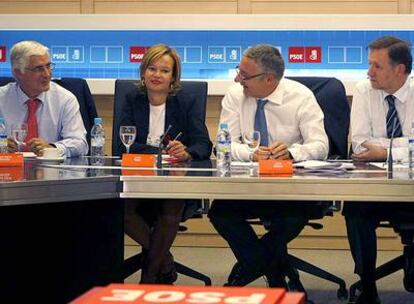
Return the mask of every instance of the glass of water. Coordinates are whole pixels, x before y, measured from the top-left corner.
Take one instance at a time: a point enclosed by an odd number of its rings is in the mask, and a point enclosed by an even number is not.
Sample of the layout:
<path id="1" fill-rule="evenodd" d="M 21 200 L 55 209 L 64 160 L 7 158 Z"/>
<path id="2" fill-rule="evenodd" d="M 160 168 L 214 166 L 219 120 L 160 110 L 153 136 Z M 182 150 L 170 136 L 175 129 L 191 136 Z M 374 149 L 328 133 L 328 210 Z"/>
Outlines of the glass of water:
<path id="1" fill-rule="evenodd" d="M 11 136 L 16 142 L 18 146 L 18 151 L 22 151 L 25 144 L 25 140 L 27 135 L 27 124 L 25 123 L 13 123 L 11 127 Z"/>
<path id="2" fill-rule="evenodd" d="M 130 146 L 134 143 L 136 136 L 136 127 L 134 126 L 121 126 L 119 132 L 122 143 L 124 144 L 126 148 L 126 152 L 129 153 Z"/>
<path id="3" fill-rule="evenodd" d="M 248 131 L 243 133 L 243 143 L 246 144 L 249 151 L 250 167 L 251 175 L 253 172 L 253 162 L 254 152 L 259 148 L 260 142 L 260 132 L 255 130 L 253 131 Z"/>

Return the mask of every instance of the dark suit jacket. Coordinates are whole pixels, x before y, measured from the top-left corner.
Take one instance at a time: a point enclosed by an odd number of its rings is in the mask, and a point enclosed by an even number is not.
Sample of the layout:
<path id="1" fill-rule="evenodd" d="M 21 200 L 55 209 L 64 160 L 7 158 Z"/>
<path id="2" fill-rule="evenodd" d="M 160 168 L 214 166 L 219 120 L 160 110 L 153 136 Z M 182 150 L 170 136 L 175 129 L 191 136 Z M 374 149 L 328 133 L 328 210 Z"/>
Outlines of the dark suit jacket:
<path id="1" fill-rule="evenodd" d="M 192 158 L 196 160 L 207 159 L 210 157 L 212 146 L 207 129 L 204 123 L 204 109 L 198 106 L 195 96 L 178 94 L 175 96 L 170 96 L 166 103 L 166 109 L 165 130 L 171 124 L 171 128 L 168 133 L 172 139 L 180 132 L 183 132 L 179 139 L 187 148 Z M 130 151 L 134 153 L 157 153 L 158 148 L 146 145 L 147 138 L 149 131 L 149 114 L 150 109 L 148 96 L 137 89 L 127 95 L 125 104 L 121 112 L 120 125 L 135 125 L 137 128 L 137 136 L 134 144 L 130 147 Z M 118 151 L 125 152 L 125 147 L 121 144 Z"/>

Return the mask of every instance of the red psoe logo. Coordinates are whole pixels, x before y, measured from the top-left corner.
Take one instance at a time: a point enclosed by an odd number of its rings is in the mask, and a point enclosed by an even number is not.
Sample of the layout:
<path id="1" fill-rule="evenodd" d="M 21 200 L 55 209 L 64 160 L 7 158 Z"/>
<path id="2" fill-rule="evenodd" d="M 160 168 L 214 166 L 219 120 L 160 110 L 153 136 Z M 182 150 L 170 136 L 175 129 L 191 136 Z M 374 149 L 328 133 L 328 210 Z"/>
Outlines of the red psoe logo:
<path id="1" fill-rule="evenodd" d="M 0 62 L 5 62 L 6 60 L 6 47 L 4 46 L 0 46 Z"/>
<path id="2" fill-rule="evenodd" d="M 135 46 L 131 46 L 130 49 L 130 62 L 142 62 L 143 57 L 145 53 L 149 47 Z"/>
<path id="3" fill-rule="evenodd" d="M 303 47 L 289 47 L 288 50 L 288 62 L 291 63 L 301 63 L 305 62 L 305 48 Z"/>
<path id="4" fill-rule="evenodd" d="M 305 61 L 308 63 L 321 63 L 322 54 L 321 47 L 306 47 L 305 50 Z"/>

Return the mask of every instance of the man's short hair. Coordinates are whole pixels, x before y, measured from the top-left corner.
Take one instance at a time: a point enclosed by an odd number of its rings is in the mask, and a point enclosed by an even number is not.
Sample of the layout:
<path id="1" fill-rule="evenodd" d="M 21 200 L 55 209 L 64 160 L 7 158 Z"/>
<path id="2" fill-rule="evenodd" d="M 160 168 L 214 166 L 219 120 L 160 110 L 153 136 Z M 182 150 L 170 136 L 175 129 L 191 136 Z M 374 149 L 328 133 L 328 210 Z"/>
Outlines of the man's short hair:
<path id="1" fill-rule="evenodd" d="M 36 41 L 22 41 L 17 43 L 12 47 L 10 56 L 12 70 L 13 74 L 15 69 L 19 70 L 23 73 L 25 72 L 25 68 L 29 65 L 31 55 L 32 56 L 40 56 L 49 55 L 49 50 L 47 47 Z"/>
<path id="2" fill-rule="evenodd" d="M 410 75 L 412 68 L 412 62 L 411 47 L 409 43 L 396 37 L 392 36 L 383 36 L 370 43 L 368 47 L 371 50 L 388 49 L 388 55 L 393 65 L 402 64 L 405 66 L 405 73 Z"/>
<path id="3" fill-rule="evenodd" d="M 260 67 L 261 67 L 263 72 L 270 73 L 274 74 L 279 81 L 284 75 L 285 66 L 284 61 L 279 50 L 273 46 L 264 44 L 260 44 L 253 47 L 247 49 L 244 54 L 247 58 L 251 59 Z"/>

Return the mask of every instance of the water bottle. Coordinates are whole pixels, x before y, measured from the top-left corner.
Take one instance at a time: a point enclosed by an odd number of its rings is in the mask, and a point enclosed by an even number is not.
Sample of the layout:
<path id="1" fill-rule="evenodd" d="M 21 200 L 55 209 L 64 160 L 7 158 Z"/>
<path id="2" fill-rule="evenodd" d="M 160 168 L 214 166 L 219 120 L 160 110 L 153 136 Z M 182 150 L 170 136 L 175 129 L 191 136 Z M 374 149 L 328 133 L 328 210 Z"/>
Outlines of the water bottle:
<path id="1" fill-rule="evenodd" d="M 104 155 L 105 137 L 104 130 L 102 122 L 102 118 L 97 117 L 94 121 L 94 125 L 91 130 L 91 164 L 94 165 L 103 165 L 104 163 Z"/>
<path id="2" fill-rule="evenodd" d="M 222 177 L 226 176 L 230 176 L 231 170 L 231 137 L 229 132 L 227 123 L 221 123 L 219 130 L 217 134 L 216 155 L 216 161 L 217 175 Z"/>
<path id="3" fill-rule="evenodd" d="M 7 145 L 7 132 L 5 124 L 5 121 L 3 117 L 0 117 L 0 153 L 6 153 L 8 152 Z"/>
<path id="4" fill-rule="evenodd" d="M 408 156 L 409 168 L 409 172 L 414 174 L 414 121 L 413 121 L 411 126 L 411 130 L 409 134 L 408 141 Z"/>

